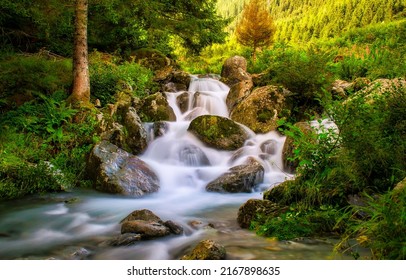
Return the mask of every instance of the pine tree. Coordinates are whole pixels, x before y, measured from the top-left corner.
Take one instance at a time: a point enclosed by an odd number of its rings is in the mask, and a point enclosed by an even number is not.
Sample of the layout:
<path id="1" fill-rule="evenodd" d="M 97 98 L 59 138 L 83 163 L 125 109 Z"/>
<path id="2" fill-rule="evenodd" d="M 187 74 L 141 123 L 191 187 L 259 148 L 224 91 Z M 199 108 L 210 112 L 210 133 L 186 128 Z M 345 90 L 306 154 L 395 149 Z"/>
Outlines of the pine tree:
<path id="1" fill-rule="evenodd" d="M 257 49 L 260 48 L 270 46 L 273 42 L 273 37 L 275 33 L 276 29 L 272 18 L 266 7 L 266 1 L 262 0 L 251 0 L 244 8 L 241 19 L 237 24 L 236 33 L 237 41 L 241 44 L 245 46 L 251 47 L 253 49 L 252 58 L 255 63 Z"/>

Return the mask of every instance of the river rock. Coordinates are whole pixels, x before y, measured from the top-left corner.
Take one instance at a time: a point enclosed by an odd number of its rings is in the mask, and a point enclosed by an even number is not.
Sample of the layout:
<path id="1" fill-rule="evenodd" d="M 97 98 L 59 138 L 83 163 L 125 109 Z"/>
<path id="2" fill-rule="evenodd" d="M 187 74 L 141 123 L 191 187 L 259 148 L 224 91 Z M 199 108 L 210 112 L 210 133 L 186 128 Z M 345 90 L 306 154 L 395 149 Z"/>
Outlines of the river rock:
<path id="1" fill-rule="evenodd" d="M 268 140 L 264 142 L 260 145 L 260 147 L 261 151 L 266 154 L 273 155 L 276 153 L 277 147 L 277 141 L 275 140 Z"/>
<path id="2" fill-rule="evenodd" d="M 181 113 L 185 113 L 188 110 L 190 97 L 190 93 L 186 91 L 177 96 L 176 101 L 179 108 L 181 112 Z"/>
<path id="3" fill-rule="evenodd" d="M 210 166 L 210 162 L 208 158 L 201 148 L 195 145 L 191 144 L 187 144 L 179 147 L 177 154 L 178 154 L 179 160 L 183 165 L 188 166 Z"/>
<path id="4" fill-rule="evenodd" d="M 131 213 L 124 218 L 124 219 L 120 221 L 120 223 L 129 222 L 127 221 L 142 220 L 151 222 L 162 223 L 164 222 L 155 214 L 151 211 L 147 209 L 143 209 L 141 210 L 136 210 Z"/>
<path id="5" fill-rule="evenodd" d="M 243 146 L 245 141 L 248 139 L 249 135 L 242 126 L 229 119 L 224 117 L 207 115 L 203 115 L 196 118 L 192 121 L 187 131 L 189 131 L 203 142 L 209 146 L 217 149 L 226 150 L 235 150 Z"/>
<path id="6" fill-rule="evenodd" d="M 239 165 L 231 168 L 225 173 L 210 183 L 206 186 L 206 190 L 212 192 L 226 192 L 231 193 L 248 192 L 246 193 L 252 192 L 255 186 L 262 182 L 264 178 L 264 169 L 262 165 L 257 161 L 251 158 L 246 164 Z"/>
<path id="7" fill-rule="evenodd" d="M 277 204 L 267 200 L 255 199 L 250 199 L 240 207 L 238 212 L 237 221 L 241 228 L 248 228 L 251 226 L 251 222 L 255 219 L 259 217 L 274 217 L 281 212 L 281 208 Z"/>
<path id="8" fill-rule="evenodd" d="M 219 244 L 212 240 L 204 240 L 199 242 L 197 246 L 193 249 L 191 253 L 182 257 L 181 260 L 224 260 L 226 257 L 226 252 L 225 247 Z"/>
<path id="9" fill-rule="evenodd" d="M 139 234 L 141 237 L 141 239 L 148 239 L 161 237 L 166 236 L 172 233 L 178 235 L 183 233 L 183 228 L 175 222 L 169 220 L 164 222 L 156 215 L 151 211 L 147 209 L 140 210 L 136 210 L 131 213 L 121 221 L 121 234 L 129 234 L 127 233 L 135 234 Z"/>
<path id="10" fill-rule="evenodd" d="M 171 233 L 169 228 L 162 224 L 157 222 L 148 221 L 140 220 L 133 220 L 131 221 L 127 221 L 123 223 L 122 222 L 121 233 L 124 234 L 129 233 L 140 234 L 142 237 L 142 239 L 148 239 L 161 237 L 169 235 Z"/>
<path id="11" fill-rule="evenodd" d="M 159 190 L 159 179 L 149 166 L 143 161 L 137 157 L 129 153 L 106 141 L 100 141 L 92 150 L 87 163 L 87 176 L 94 181 L 95 188 L 100 191 L 131 196 L 141 196 L 146 194 L 155 192 Z"/>
<path id="12" fill-rule="evenodd" d="M 278 126 L 277 122 L 280 118 L 289 116 L 292 108 L 292 103 L 286 98 L 290 93 L 289 91 L 281 87 L 273 86 L 264 86 L 256 89 L 234 107 L 230 114 L 230 118 L 235 121 L 245 125 L 256 133 L 266 133 L 275 130 Z"/>
<path id="13" fill-rule="evenodd" d="M 229 92 L 227 96 L 226 103 L 228 110 L 231 111 L 233 107 L 247 96 L 248 96 L 251 91 L 253 87 L 253 83 L 252 80 L 245 80 L 235 84 L 231 87 Z"/>
<path id="14" fill-rule="evenodd" d="M 115 237 L 108 241 L 103 243 L 109 246 L 115 246 L 113 247 L 120 246 L 128 246 L 133 245 L 138 242 L 142 239 L 142 234 L 126 233 L 125 234 L 121 234 Z"/>
<path id="15" fill-rule="evenodd" d="M 139 115 L 142 121 L 145 122 L 170 121 L 176 121 L 176 116 L 172 108 L 170 107 L 166 98 L 162 93 L 158 92 L 158 93 L 154 94 L 142 99 L 140 108 L 138 110 Z"/>
<path id="16" fill-rule="evenodd" d="M 147 133 L 145 128 L 141 121 L 141 120 L 137 113 L 135 108 L 130 107 L 125 115 L 125 119 L 124 124 L 127 130 L 127 134 L 126 141 L 129 148 L 131 152 L 135 154 L 139 154 L 143 152 L 147 147 Z"/>
<path id="17" fill-rule="evenodd" d="M 252 80 L 250 75 L 247 71 L 247 62 L 245 58 L 240 56 L 235 56 L 228 58 L 224 63 L 222 67 L 221 76 L 221 81 L 231 87 L 236 84 L 242 81 L 248 80 Z"/>
<path id="18" fill-rule="evenodd" d="M 167 122 L 163 121 L 158 121 L 160 122 L 155 122 L 153 125 L 153 133 L 155 138 L 160 137 L 167 133 L 169 129 L 169 126 Z"/>

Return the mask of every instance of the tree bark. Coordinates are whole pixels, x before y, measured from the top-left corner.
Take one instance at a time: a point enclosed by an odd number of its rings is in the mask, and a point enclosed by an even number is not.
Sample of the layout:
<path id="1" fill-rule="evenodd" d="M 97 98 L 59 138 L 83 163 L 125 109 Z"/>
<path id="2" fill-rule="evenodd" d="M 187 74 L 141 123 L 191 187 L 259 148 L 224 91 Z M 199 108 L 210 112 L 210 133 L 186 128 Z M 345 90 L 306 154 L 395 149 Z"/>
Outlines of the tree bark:
<path id="1" fill-rule="evenodd" d="M 88 12 L 88 0 L 75 0 L 75 26 L 74 43 L 73 66 L 73 83 L 72 92 L 68 100 L 73 104 L 78 105 L 90 102 L 90 84 L 88 60 L 87 30 Z"/>

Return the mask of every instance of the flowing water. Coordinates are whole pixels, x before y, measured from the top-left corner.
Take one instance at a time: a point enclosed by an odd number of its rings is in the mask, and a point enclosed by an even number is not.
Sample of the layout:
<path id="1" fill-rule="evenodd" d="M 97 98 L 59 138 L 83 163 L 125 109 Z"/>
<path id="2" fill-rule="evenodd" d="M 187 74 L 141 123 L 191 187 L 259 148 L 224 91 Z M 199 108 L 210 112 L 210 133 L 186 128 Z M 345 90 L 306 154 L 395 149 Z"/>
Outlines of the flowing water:
<path id="1" fill-rule="evenodd" d="M 275 132 L 257 135 L 247 129 L 251 136 L 246 142 L 244 147 L 236 152 L 221 151 L 207 147 L 187 131 L 191 120 L 200 115 L 209 114 L 227 117 L 228 111 L 225 102 L 229 89 L 226 85 L 214 79 L 206 78 L 194 78 L 189 89 L 187 101 L 182 111 L 176 99 L 183 93 L 167 93 L 167 98 L 177 117 L 177 122 L 169 122 L 162 137 L 152 137 L 147 150 L 140 157 L 152 167 L 160 179 L 160 192 L 140 198 L 129 198 L 90 191 L 75 191 L 71 193 L 51 195 L 46 198 L 31 198 L 19 201 L 3 203 L 0 207 L 0 259 L 29 258 L 51 258 L 128 259 L 178 259 L 192 246 L 202 239 L 210 238 L 225 246 L 228 259 L 325 259 L 331 257 L 332 246 L 328 240 L 316 241 L 279 242 L 257 236 L 252 232 L 240 229 L 236 221 L 238 209 L 248 198 L 262 198 L 262 191 L 291 177 L 282 170 L 281 152 L 285 138 Z M 120 233 L 119 221 L 133 211 L 141 209 L 149 209 L 165 220 L 172 220 L 182 225 L 186 229 L 182 236 L 171 236 L 160 239 L 140 242 L 133 246 L 121 247 L 103 246 L 103 242 Z M 252 193 L 232 194 L 209 193 L 205 191 L 205 186 L 233 166 L 243 163 L 249 157 L 255 157 L 265 168 L 264 182 Z"/>

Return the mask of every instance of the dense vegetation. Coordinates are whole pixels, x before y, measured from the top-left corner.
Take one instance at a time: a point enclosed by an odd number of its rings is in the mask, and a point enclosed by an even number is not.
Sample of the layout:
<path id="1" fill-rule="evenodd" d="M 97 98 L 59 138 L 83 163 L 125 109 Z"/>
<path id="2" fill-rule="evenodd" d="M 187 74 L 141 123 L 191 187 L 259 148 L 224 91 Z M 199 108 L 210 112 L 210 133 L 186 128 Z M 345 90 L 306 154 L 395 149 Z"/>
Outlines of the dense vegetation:
<path id="1" fill-rule="evenodd" d="M 291 115 L 281 121 L 279 130 L 293 139 L 296 148 L 290 160 L 298 163 L 296 178 L 265 193 L 264 197 L 290 209 L 276 217 L 259 216 L 252 226 L 259 234 L 286 239 L 299 237 L 338 234 L 341 240 L 336 249 L 350 252 L 358 258 L 357 245 L 370 247 L 374 259 L 406 259 L 406 191 L 404 179 L 406 175 L 406 121 L 404 115 L 406 108 L 405 88 L 390 84 L 380 94 L 371 97 L 365 86 L 378 79 L 406 78 L 406 39 L 405 0 L 319 1 L 268 0 L 269 10 L 276 24 L 275 44 L 258 52 L 256 62 L 252 58 L 252 48 L 239 45 L 233 33 L 236 21 L 228 27 L 230 33 L 225 42 L 223 28 L 227 22 L 216 14 L 215 1 L 157 1 L 91 0 L 89 15 L 90 72 L 92 101 L 99 98 L 101 108 L 71 108 L 66 102 L 72 82 L 72 65 L 73 7 L 60 0 L 44 1 L 6 1 L 0 7 L 0 145 L 0 199 L 16 199 L 26 195 L 88 186 L 83 173 L 86 156 L 100 136 L 97 127 L 97 115 L 115 100 L 117 93 L 127 90 L 132 97 L 143 97 L 157 90 L 153 71 L 128 58 L 142 48 L 155 48 L 160 54 L 174 58 L 184 70 L 194 73 L 220 73 L 224 59 L 234 55 L 242 55 L 248 59 L 248 72 L 261 74 L 257 86 L 275 84 L 284 86 L 298 96 Z M 337 123 L 340 132 L 325 130 L 319 133 L 303 133 L 294 123 L 329 116 Z M 218 0 L 217 13 L 233 19 L 240 16 L 245 0 L 226 1 Z M 331 83 L 338 79 L 354 82 L 344 97 L 331 95 Z M 350 197 L 359 199 L 363 203 L 350 203 Z"/>

